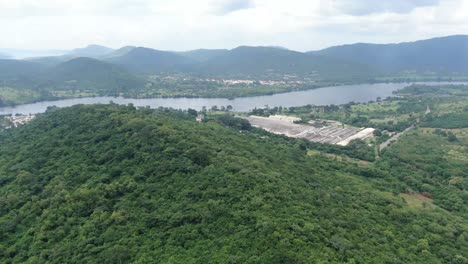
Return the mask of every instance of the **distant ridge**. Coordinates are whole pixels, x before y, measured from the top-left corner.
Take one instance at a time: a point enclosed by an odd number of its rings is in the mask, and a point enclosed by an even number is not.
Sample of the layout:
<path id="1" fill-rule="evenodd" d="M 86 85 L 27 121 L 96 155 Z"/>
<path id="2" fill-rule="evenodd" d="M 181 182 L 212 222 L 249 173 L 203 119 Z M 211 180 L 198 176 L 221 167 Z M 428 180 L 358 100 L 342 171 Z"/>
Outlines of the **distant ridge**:
<path id="1" fill-rule="evenodd" d="M 127 46 L 114 50 L 113 51 L 102 56 L 103 59 L 107 59 L 112 58 L 119 57 L 124 55 L 136 48 L 135 46 Z"/>
<path id="2" fill-rule="evenodd" d="M 178 54 L 199 62 L 203 62 L 225 54 L 229 52 L 229 50 L 227 49 L 198 49 L 194 50 L 181 52 L 175 52 Z"/>
<path id="3" fill-rule="evenodd" d="M 163 51 L 142 47 L 138 47 L 132 49 L 128 52 L 120 56 L 108 59 L 107 61 L 114 63 L 123 67 L 130 71 L 138 73 L 147 73 L 170 72 L 185 71 L 187 65 L 194 63 L 192 59 L 180 55 L 173 52 Z"/>
<path id="4" fill-rule="evenodd" d="M 7 54 L 3 53 L 0 53 L 0 59 L 7 59 L 11 58 L 11 56 Z"/>
<path id="5" fill-rule="evenodd" d="M 77 48 L 66 54 L 67 56 L 76 57 L 87 57 L 96 58 L 107 55 L 108 54 L 114 51 L 115 50 L 104 46 L 96 45 L 92 44 L 94 45 L 89 45 L 83 48 Z"/>
<path id="6" fill-rule="evenodd" d="M 206 61 L 198 66 L 204 74 L 213 74 L 221 75 L 225 74 L 234 75 L 260 75 L 283 74 L 312 75 L 317 74 L 321 77 L 325 78 L 332 75 L 331 71 L 339 71 L 341 75 L 351 73 L 358 78 L 360 71 L 368 74 L 370 69 L 362 69 L 363 66 L 338 59 L 318 56 L 280 48 L 268 47 L 262 47 L 240 46 L 212 59 Z M 339 76 L 334 72 L 334 77 Z"/>
<path id="7" fill-rule="evenodd" d="M 369 65 L 376 67 L 382 71 L 402 71 L 406 70 L 429 71 L 443 72 L 447 73 L 452 72 L 468 72 L 468 35 L 456 35 L 454 36 L 442 37 L 412 42 L 407 42 L 395 44 L 375 44 L 361 43 L 331 47 L 323 50 L 310 52 L 310 53 L 348 60 Z"/>
<path id="8" fill-rule="evenodd" d="M 84 80 L 94 75 L 85 68 L 79 68 L 78 65 L 87 65 L 96 70 L 96 74 L 105 74 L 108 79 L 98 78 L 94 80 L 111 83 L 123 76 L 125 80 L 134 80 L 147 79 L 148 75 L 183 74 L 205 78 L 268 79 L 301 78 L 314 81 L 341 81 L 364 82 L 381 77 L 402 76 L 402 73 L 427 74 L 434 76 L 468 76 L 468 35 L 456 35 L 412 42 L 393 44 L 375 44 L 361 43 L 338 46 L 311 52 L 299 52 L 279 47 L 257 46 L 242 46 L 232 49 L 200 49 L 182 52 L 165 51 L 143 47 L 126 46 L 116 50 L 103 46 L 93 45 L 73 50 L 64 55 L 33 58 L 22 60 L 9 60 L 3 59 L 0 63 L 0 80 L 13 80 L 27 77 L 32 80 L 42 79 L 51 75 L 57 81 L 60 74 L 73 74 L 62 70 L 62 68 L 76 64 L 76 75 L 85 74 Z M 82 58 L 89 58 L 94 60 L 86 60 Z"/>

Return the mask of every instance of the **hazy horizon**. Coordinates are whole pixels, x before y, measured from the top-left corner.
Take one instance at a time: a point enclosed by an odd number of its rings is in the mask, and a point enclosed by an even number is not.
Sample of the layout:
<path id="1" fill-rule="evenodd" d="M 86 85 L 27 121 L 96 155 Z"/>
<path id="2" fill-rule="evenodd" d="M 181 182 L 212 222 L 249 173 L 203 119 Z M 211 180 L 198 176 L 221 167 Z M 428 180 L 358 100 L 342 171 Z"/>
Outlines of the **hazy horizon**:
<path id="1" fill-rule="evenodd" d="M 68 0 L 58 2 L 50 0 L 40 1 L 10 1 L 0 0 L 0 23 L 9 26 L 0 28 L 0 32 L 5 36 L 0 42 L 0 49 L 39 50 L 69 50 L 94 44 L 115 48 L 129 45 L 149 47 L 161 50 L 183 51 L 203 48 L 207 49 L 234 48 L 240 46 L 279 46 L 298 51 L 318 50 L 331 46 L 361 42 L 370 43 L 398 43 L 451 35 L 463 34 L 468 31 L 468 17 L 464 16 L 468 8 L 468 0 L 419 0 L 377 1 L 361 0 L 353 1 L 337 0 L 331 1 L 319 0 L 315 1 L 295 0 L 286 2 L 282 1 L 250 0 L 205 0 L 196 2 L 180 0 L 171 1 L 129 0 L 110 1 Z"/>
<path id="2" fill-rule="evenodd" d="M 91 43 L 81 47 L 76 47 L 72 49 L 20 49 L 8 48 L 0 47 L 0 54 L 6 55 L 13 59 L 25 59 L 37 57 L 58 56 L 65 55 L 75 50 L 80 49 L 87 48 L 93 46 L 99 46 L 105 48 L 109 48 L 115 50 L 129 46 L 149 48 L 157 50 L 163 50 L 156 47 L 149 47 L 138 45 L 127 45 L 120 47 L 110 47 L 101 44 Z M 336 46 L 344 45 L 361 44 L 361 43 L 368 44 L 398 44 L 423 40 L 427 39 L 416 39 L 411 41 L 397 42 L 377 43 L 361 42 L 347 43 L 328 46 L 321 48 L 324 49 Z M 313 50 L 306 50 L 304 51 L 291 49 L 287 47 L 271 45 L 260 45 L 256 46 L 252 45 L 252 47 L 263 47 L 282 48 L 294 51 L 304 52 L 313 51 L 317 51 L 321 49 Z M 208 48 L 201 47 L 188 50 L 164 50 L 162 51 L 175 52 L 185 52 L 197 50 L 211 50 Z M 212 50 L 217 49 L 224 49 L 229 50 L 244 46 L 251 46 L 249 45 L 240 45 L 234 47 L 224 48 L 222 47 L 210 49 Z M 455 34 L 457 35 L 445 36 L 437 36 L 429 39 L 440 38 L 456 36 L 468 36 L 467 34 Z"/>

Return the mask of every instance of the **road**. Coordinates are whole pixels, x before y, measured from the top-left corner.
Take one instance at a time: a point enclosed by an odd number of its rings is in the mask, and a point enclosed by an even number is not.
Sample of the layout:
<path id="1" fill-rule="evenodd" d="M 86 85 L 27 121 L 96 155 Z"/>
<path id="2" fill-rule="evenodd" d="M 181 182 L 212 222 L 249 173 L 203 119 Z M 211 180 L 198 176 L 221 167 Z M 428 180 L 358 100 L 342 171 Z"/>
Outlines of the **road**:
<path id="1" fill-rule="evenodd" d="M 381 144 L 380 145 L 380 151 L 381 151 L 388 146 L 389 146 L 389 144 L 396 141 L 400 136 L 409 131 L 415 128 L 414 124 L 413 126 L 412 124 L 411 126 L 407 128 L 403 131 L 394 135 L 394 136 L 390 138 L 386 141 Z"/>

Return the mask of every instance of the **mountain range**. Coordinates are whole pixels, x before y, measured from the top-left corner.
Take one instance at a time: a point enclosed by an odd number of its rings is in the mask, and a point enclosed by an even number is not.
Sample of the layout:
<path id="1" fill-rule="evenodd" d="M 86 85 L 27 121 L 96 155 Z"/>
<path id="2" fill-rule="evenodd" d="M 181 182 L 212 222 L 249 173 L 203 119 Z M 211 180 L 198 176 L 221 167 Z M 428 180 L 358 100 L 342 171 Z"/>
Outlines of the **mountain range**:
<path id="1" fill-rule="evenodd" d="M 114 89 L 120 82 L 129 87 L 141 87 L 149 75 L 183 74 L 204 77 L 248 79 L 282 79 L 291 77 L 317 81 L 345 81 L 364 82 L 380 76 L 393 76 L 403 72 L 425 73 L 430 72 L 440 76 L 468 74 L 468 36 L 458 35 L 397 44 L 370 44 L 362 43 L 332 47 L 318 51 L 304 52 L 294 51 L 279 47 L 259 47 L 243 46 L 232 49 L 201 49 L 184 52 L 163 51 L 144 47 L 127 46 L 116 50 L 103 46 L 93 45 L 73 50 L 59 56 L 36 57 L 21 60 L 7 59 L 8 54 L 0 55 L 0 80 L 14 87 L 19 80 L 27 79 L 40 87 L 46 79 L 49 86 L 68 87 L 68 83 L 73 82 L 79 87 L 99 86 Z"/>
<path id="2" fill-rule="evenodd" d="M 428 71 L 432 71 L 444 73 L 460 72 L 464 73 L 468 72 L 468 35 L 457 35 L 455 36 L 450 36 L 397 44 L 372 44 L 362 43 L 332 47 L 322 50 L 309 53 L 338 58 L 374 66 L 382 72 L 395 72 L 407 70 Z"/>

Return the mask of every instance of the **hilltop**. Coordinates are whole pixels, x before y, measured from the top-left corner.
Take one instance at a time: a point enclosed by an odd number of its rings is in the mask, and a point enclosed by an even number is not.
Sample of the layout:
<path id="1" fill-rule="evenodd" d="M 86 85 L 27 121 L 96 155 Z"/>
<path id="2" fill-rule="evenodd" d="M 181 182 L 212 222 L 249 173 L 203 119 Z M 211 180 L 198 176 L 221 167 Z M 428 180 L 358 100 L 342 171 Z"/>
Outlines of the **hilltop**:
<path id="1" fill-rule="evenodd" d="M 114 63 L 136 73 L 151 74 L 155 74 L 163 72 L 177 72 L 184 71 L 184 67 L 192 63 L 192 60 L 183 56 L 170 52 L 141 47 L 129 48 L 126 53 L 122 51 L 121 56 L 114 56 L 108 60 L 109 62 Z"/>
<path id="2" fill-rule="evenodd" d="M 466 259 L 466 220 L 457 213 L 434 208 L 410 207 L 400 195 L 407 187 L 396 175 L 395 165 L 382 170 L 377 167 L 359 167 L 352 163 L 342 162 L 321 155 L 307 156 L 308 145 L 304 142 L 263 133 L 245 126 L 232 129 L 225 126 L 237 124 L 232 121 L 197 123 L 192 112 L 166 110 L 137 109 L 132 106 L 102 105 L 82 106 L 60 109 L 51 109 L 24 126 L 0 132 L 0 235 L 0 260 L 7 262 L 53 263 L 77 262 L 140 263 L 185 263 L 192 262 L 215 263 L 308 263 L 320 261 L 324 263 L 463 263 Z"/>

